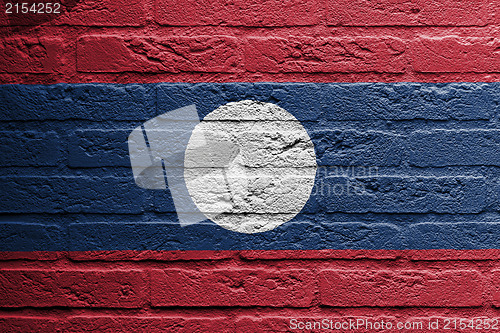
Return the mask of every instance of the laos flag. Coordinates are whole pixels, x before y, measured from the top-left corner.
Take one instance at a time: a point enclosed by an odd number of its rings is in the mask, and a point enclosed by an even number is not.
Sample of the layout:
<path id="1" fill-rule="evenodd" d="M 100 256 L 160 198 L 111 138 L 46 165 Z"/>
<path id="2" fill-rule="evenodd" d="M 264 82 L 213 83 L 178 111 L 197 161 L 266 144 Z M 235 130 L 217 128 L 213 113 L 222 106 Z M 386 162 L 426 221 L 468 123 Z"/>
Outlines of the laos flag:
<path id="1" fill-rule="evenodd" d="M 471 332 L 500 330 L 500 83 L 500 6 L 493 1 L 445 0 L 321 0 L 110 1 L 71 0 L 56 2 L 26 0 L 1 3 L 0 19 L 0 332 Z"/>

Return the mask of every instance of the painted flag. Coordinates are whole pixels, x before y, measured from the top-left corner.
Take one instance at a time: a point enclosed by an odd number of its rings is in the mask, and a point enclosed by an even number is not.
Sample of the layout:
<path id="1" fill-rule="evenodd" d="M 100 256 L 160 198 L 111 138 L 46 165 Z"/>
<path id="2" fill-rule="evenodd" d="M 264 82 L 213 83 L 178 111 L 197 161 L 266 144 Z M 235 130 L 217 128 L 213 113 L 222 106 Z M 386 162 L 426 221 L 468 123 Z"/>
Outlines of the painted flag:
<path id="1" fill-rule="evenodd" d="M 500 241 L 500 129 L 498 120 L 500 95 L 497 30 L 499 7 L 491 2 L 352 1 L 310 2 L 293 1 L 205 2 L 160 0 L 153 3 L 138 1 L 128 3 L 76 1 L 59 4 L 5 2 L 0 17 L 0 174 L 0 332 L 51 331 L 292 332 L 296 331 L 385 332 L 477 331 L 498 326 L 498 245 Z"/>

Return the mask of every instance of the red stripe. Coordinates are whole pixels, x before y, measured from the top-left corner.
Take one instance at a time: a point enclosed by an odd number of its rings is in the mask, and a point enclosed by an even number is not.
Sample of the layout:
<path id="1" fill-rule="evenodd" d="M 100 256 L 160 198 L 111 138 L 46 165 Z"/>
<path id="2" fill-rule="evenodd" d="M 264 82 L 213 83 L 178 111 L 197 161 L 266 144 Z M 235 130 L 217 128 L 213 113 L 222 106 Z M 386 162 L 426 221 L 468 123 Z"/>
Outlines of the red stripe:
<path id="1" fill-rule="evenodd" d="M 144 251 L 50 252 L 2 252 L 0 275 L 0 331 L 11 332 L 41 331 L 83 331 L 90 328 L 100 331 L 171 331 L 175 326 L 182 332 L 203 331 L 238 332 L 270 331 L 275 332 L 290 331 L 291 325 L 328 319 L 332 323 L 353 320 L 364 320 L 371 323 L 384 321 L 393 323 L 422 322 L 424 328 L 408 330 L 414 332 L 429 332 L 428 324 L 438 319 L 441 331 L 449 319 L 499 318 L 500 296 L 498 286 L 500 282 L 500 272 L 497 268 L 500 250 L 308 250 L 303 251 Z M 368 332 L 373 330 L 362 327 L 358 331 Z M 463 332 L 475 332 L 468 326 Z"/>
<path id="2" fill-rule="evenodd" d="M 500 78 L 497 40 L 492 38 L 499 22 L 500 5 L 493 1 L 418 1 L 406 2 L 387 0 L 378 1 L 358 0 L 331 1 L 327 4 L 320 1 L 240 1 L 231 5 L 222 0 L 213 2 L 160 0 L 151 4 L 138 0 L 133 2 L 105 1 L 86 6 L 84 1 L 74 6 L 66 6 L 59 16 L 31 14 L 0 15 L 0 24 L 4 36 L 0 42 L 0 83 L 71 83 L 94 82 L 123 83 L 184 82 L 412 82 L 497 82 Z"/>

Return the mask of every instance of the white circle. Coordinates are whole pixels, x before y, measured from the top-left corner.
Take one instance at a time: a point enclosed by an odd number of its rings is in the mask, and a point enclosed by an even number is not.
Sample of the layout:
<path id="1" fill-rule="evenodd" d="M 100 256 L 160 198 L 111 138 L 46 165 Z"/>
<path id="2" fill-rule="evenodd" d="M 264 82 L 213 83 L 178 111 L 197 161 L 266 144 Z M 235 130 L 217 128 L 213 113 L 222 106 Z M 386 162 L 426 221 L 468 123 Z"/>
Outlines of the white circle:
<path id="1" fill-rule="evenodd" d="M 184 176 L 188 191 L 197 207 L 206 217 L 222 227 L 239 233 L 257 233 L 271 230 L 290 220 L 301 211 L 308 199 L 313 188 L 317 165 L 313 144 L 304 128 L 295 117 L 282 108 L 274 104 L 247 100 L 223 105 L 206 116 L 194 129 L 186 150 Z"/>

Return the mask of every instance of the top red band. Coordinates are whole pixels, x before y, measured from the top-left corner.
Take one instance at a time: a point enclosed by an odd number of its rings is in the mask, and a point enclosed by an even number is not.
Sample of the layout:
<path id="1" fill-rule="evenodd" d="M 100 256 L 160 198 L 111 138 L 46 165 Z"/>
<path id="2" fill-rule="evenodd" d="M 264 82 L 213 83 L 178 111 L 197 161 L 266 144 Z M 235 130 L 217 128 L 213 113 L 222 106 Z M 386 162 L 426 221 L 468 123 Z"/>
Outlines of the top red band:
<path id="1" fill-rule="evenodd" d="M 494 38 L 500 22 L 500 4 L 490 1 L 402 1 L 394 0 L 282 1 L 234 1 L 229 5 L 224 1 L 156 0 L 151 7 L 145 0 L 126 1 L 103 1 L 90 5 L 85 1 L 62 1 L 59 11 L 46 7 L 47 1 L 26 0 L 26 6 L 4 3 L 0 11 L 0 83 L 112 82 L 116 83 L 193 82 L 420 82 L 494 82 L 500 79 L 499 39 Z"/>

